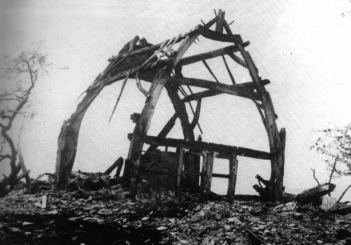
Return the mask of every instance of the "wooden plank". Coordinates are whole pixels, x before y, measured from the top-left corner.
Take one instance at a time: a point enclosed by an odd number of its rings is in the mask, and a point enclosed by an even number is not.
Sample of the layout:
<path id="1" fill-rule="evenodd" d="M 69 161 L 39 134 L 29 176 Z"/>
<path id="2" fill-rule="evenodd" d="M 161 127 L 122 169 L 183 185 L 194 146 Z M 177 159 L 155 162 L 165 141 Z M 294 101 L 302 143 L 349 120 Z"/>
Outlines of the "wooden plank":
<path id="1" fill-rule="evenodd" d="M 196 93 L 186 96 L 181 100 L 184 102 L 189 102 L 194 100 L 203 99 L 201 98 L 211 97 L 216 95 L 223 94 L 222 92 L 218 92 L 214 90 L 208 90 L 204 91 Z"/>
<path id="2" fill-rule="evenodd" d="M 244 60 L 243 60 L 239 57 L 233 53 L 228 53 L 227 55 L 233 59 L 236 63 L 247 69 L 248 69 L 248 67 Z"/>
<path id="3" fill-rule="evenodd" d="M 236 84 L 235 80 L 231 72 L 224 56 L 223 54 L 222 56 L 223 60 L 228 73 L 233 84 L 234 86 Z"/>
<path id="4" fill-rule="evenodd" d="M 197 104 L 193 119 L 190 125 L 190 128 L 193 130 L 196 126 L 198 123 L 200 115 L 201 108 L 201 104 L 202 100 L 201 97 L 197 102 Z"/>
<path id="5" fill-rule="evenodd" d="M 170 85 L 172 84 L 167 84 L 166 87 L 168 94 L 178 118 L 180 119 L 182 127 L 184 138 L 186 140 L 194 141 L 194 135 L 193 130 L 191 127 L 186 109 L 185 104 L 180 98 L 177 92 L 178 90 L 178 86 Z"/>
<path id="6" fill-rule="evenodd" d="M 214 152 L 209 152 L 208 154 L 207 152 L 206 163 L 207 164 L 206 171 L 206 176 L 205 181 L 206 179 L 205 186 L 205 194 L 206 198 L 210 192 L 211 188 L 212 178 L 213 165 L 214 159 Z"/>
<path id="7" fill-rule="evenodd" d="M 194 31 L 191 33 L 189 33 L 187 37 L 180 46 L 177 51 L 177 54 L 173 60 L 173 70 L 175 66 L 176 66 L 183 56 L 188 49 L 194 41 L 199 35 L 198 31 Z"/>
<path id="8" fill-rule="evenodd" d="M 235 197 L 236 190 L 236 186 L 238 171 L 238 162 L 237 158 L 235 162 L 235 166 L 234 171 L 235 169 L 234 178 L 235 176 L 234 181 L 234 195 Z"/>
<path id="9" fill-rule="evenodd" d="M 196 93 L 186 96 L 182 99 L 183 102 L 187 102 L 200 99 L 201 98 L 211 97 L 214 96 L 218 95 L 223 94 L 223 92 L 219 92 L 215 90 L 210 90 L 212 89 Z M 235 86 L 249 90 L 252 90 L 256 89 L 256 85 L 252 82 L 245 82 L 247 83 L 236 84 Z M 263 86 L 271 83 L 269 82 L 271 81 L 264 79 L 266 80 L 261 80 L 260 82 L 262 85 Z"/>
<path id="10" fill-rule="evenodd" d="M 200 190 L 200 195 L 202 199 L 204 196 L 204 192 L 206 184 L 206 174 L 205 174 L 207 170 L 207 154 L 203 153 L 202 154 L 203 158 L 202 167 L 201 175 Z"/>
<path id="11" fill-rule="evenodd" d="M 229 176 L 228 174 L 224 174 L 212 173 L 212 177 L 219 178 L 227 178 L 228 180 Z"/>
<path id="12" fill-rule="evenodd" d="M 228 159 L 229 160 L 232 156 L 232 154 L 223 153 L 219 153 L 214 157 L 221 159 Z"/>
<path id="13" fill-rule="evenodd" d="M 206 38 L 210 39 L 215 41 L 228 42 L 242 43 L 243 41 L 240 35 L 231 35 L 219 33 L 208 29 L 203 28 L 199 28 L 199 33 Z"/>
<path id="14" fill-rule="evenodd" d="M 124 88 L 129 77 L 129 72 L 125 79 L 122 85 L 121 90 L 118 97 L 113 110 L 110 117 L 109 122 L 110 122 L 117 106 L 120 100 L 124 90 Z"/>
<path id="15" fill-rule="evenodd" d="M 120 175 L 123 165 L 124 160 L 122 157 L 122 161 L 120 161 L 117 167 L 117 168 L 116 172 L 115 177 L 118 177 L 116 178 L 120 177 Z"/>
<path id="16" fill-rule="evenodd" d="M 256 92 L 252 92 L 235 85 L 230 85 L 219 83 L 217 83 L 202 79 L 189 78 L 183 77 L 184 78 L 176 77 L 171 77 L 170 79 L 170 83 L 172 83 L 180 85 L 186 85 L 193 86 L 210 89 L 221 92 L 245 98 L 256 100 L 261 100 L 261 97 Z"/>
<path id="17" fill-rule="evenodd" d="M 198 192 L 199 190 L 199 186 L 200 166 L 200 157 L 188 151 L 188 152 L 185 153 L 184 168 L 184 172 L 183 172 L 185 177 L 184 180 L 184 185 L 187 189 L 188 188 L 194 192 Z"/>
<path id="18" fill-rule="evenodd" d="M 235 45 L 230 45 L 230 46 L 212 51 L 204 53 L 191 56 L 184 58 L 179 61 L 179 65 L 183 66 L 186 65 L 192 64 L 200 61 L 210 59 L 226 54 L 237 52 L 239 51 L 238 47 Z M 245 42 L 241 44 L 242 47 L 246 47 L 249 46 L 250 42 Z"/>
<path id="19" fill-rule="evenodd" d="M 176 112 L 169 120 L 164 127 L 157 136 L 159 138 L 165 138 L 172 129 L 174 127 L 177 117 L 178 119 Z M 147 150 L 147 152 L 151 152 L 157 149 L 157 145 L 151 145 Z"/>
<path id="20" fill-rule="evenodd" d="M 215 17 L 215 18 L 211 20 L 206 24 L 205 23 L 204 28 L 210 28 L 213 24 L 217 22 L 218 18 L 218 16 Z"/>
<path id="21" fill-rule="evenodd" d="M 122 164 L 123 164 L 124 160 L 122 157 L 119 157 L 104 173 L 103 171 L 103 175 L 108 175 L 117 167 Z"/>
<path id="22" fill-rule="evenodd" d="M 225 12 L 224 12 L 220 9 L 217 16 L 218 16 L 218 19 L 216 23 L 216 32 L 223 33 L 223 29 L 224 21 Z"/>
<path id="23" fill-rule="evenodd" d="M 177 165 L 177 171 L 176 186 L 176 190 L 175 195 L 177 199 L 180 199 L 181 193 L 181 178 L 182 170 L 184 162 L 184 149 L 182 148 L 178 148 L 177 151 L 178 160 Z"/>
<path id="24" fill-rule="evenodd" d="M 233 204 L 234 200 L 235 188 L 235 164 L 237 160 L 236 159 L 236 155 L 231 155 L 229 161 L 229 174 L 228 185 L 227 196 L 230 204 Z"/>
<path id="25" fill-rule="evenodd" d="M 176 147 L 182 147 L 186 149 L 200 151 L 213 151 L 221 153 L 230 154 L 236 154 L 234 155 L 249 157 L 258 159 L 269 160 L 271 159 L 273 155 L 269 153 L 246 148 L 217 144 L 212 143 L 195 141 L 196 142 L 189 142 L 184 140 L 176 139 L 171 139 L 169 138 L 163 139 L 151 136 L 146 136 L 145 143 L 153 145 L 152 144 L 160 146 Z"/>
<path id="26" fill-rule="evenodd" d="M 218 84 L 219 82 L 215 75 L 205 60 L 202 60 L 203 63 L 212 76 L 216 81 Z"/>

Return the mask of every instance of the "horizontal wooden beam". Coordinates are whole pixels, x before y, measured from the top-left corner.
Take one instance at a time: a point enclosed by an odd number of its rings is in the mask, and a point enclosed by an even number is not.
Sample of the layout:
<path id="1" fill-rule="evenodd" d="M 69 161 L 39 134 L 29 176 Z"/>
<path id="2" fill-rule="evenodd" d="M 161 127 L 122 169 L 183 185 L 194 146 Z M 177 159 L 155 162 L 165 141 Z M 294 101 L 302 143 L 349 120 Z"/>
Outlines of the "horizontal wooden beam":
<path id="1" fill-rule="evenodd" d="M 227 178 L 228 180 L 229 176 L 228 174 L 224 174 L 212 173 L 212 177 L 221 178 Z"/>
<path id="2" fill-rule="evenodd" d="M 215 155 L 216 158 L 223 159 L 228 159 L 228 160 L 232 158 L 233 158 L 233 154 L 227 154 L 219 153 Z"/>
<path id="3" fill-rule="evenodd" d="M 232 53 L 237 52 L 240 50 L 234 45 L 230 45 L 230 46 L 216 50 L 204 53 L 191 56 L 181 59 L 178 64 L 182 66 L 187 65 L 201 61 L 217 57 L 222 55 Z M 242 47 L 246 47 L 249 46 L 250 43 L 248 41 L 241 44 Z"/>
<path id="4" fill-rule="evenodd" d="M 202 98 L 211 97 L 219 94 L 223 94 L 224 93 L 213 90 L 208 90 L 204 91 L 192 94 L 187 96 L 182 99 L 183 102 L 189 102 L 195 100 L 201 99 Z"/>
<path id="5" fill-rule="evenodd" d="M 209 39 L 217 41 L 225 42 L 229 42 L 242 43 L 243 41 L 240 35 L 230 35 L 217 32 L 213 31 L 209 29 L 203 28 L 199 28 L 199 33 L 203 36 Z"/>
<path id="6" fill-rule="evenodd" d="M 225 174 L 212 173 L 212 177 L 221 178 L 229 178 L 229 175 Z M 182 174 L 185 175 L 201 176 L 201 174 L 200 173 L 196 173 L 190 172 L 182 171 Z"/>
<path id="7" fill-rule="evenodd" d="M 169 81 L 170 83 L 174 83 L 180 85 L 186 85 L 193 86 L 210 89 L 216 91 L 230 94 L 246 98 L 256 100 L 261 100 L 261 98 L 259 94 L 258 93 L 249 91 L 241 86 L 242 87 L 235 85 L 230 85 L 219 83 L 217 83 L 202 79 L 189 78 L 183 77 L 171 77 Z"/>
<path id="8" fill-rule="evenodd" d="M 207 90 L 189 95 L 183 98 L 182 101 L 184 102 L 188 102 L 200 99 L 201 98 L 211 97 L 214 96 L 219 95 L 224 93 L 214 90 L 210 90 L 212 89 L 208 90 Z M 256 86 L 253 82 L 244 82 L 246 83 L 237 84 L 233 85 L 235 86 L 247 89 L 248 90 L 253 90 L 257 87 Z M 270 81 L 266 79 L 260 81 L 260 83 L 264 86 L 270 84 Z"/>
<path id="9" fill-rule="evenodd" d="M 252 149 L 226 145 L 195 141 L 196 142 L 189 142 L 184 140 L 167 138 L 160 138 L 152 136 L 146 136 L 145 141 L 146 144 L 162 146 L 175 147 L 182 147 L 186 149 L 192 150 L 205 151 L 212 151 L 221 153 L 226 154 L 231 154 L 253 158 L 259 159 L 270 160 L 272 156 L 272 154 L 266 152 L 254 150 Z"/>

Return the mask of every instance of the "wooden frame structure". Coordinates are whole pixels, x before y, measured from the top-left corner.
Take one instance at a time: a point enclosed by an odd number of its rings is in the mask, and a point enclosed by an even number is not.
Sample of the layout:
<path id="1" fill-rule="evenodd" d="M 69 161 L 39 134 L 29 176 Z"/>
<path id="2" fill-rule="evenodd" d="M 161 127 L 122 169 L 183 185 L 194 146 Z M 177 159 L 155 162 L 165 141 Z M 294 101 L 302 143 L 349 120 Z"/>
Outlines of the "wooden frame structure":
<path id="1" fill-rule="evenodd" d="M 130 147 L 127 159 L 126 174 L 131 191 L 135 194 L 137 189 L 140 160 L 144 143 L 150 144 L 148 151 L 153 151 L 160 145 L 177 147 L 179 154 L 179 167 L 178 171 L 180 174 L 184 163 L 184 149 L 195 148 L 206 153 L 206 162 L 213 162 L 213 152 L 218 152 L 227 156 L 230 161 L 230 174 L 235 171 L 236 156 L 243 156 L 271 160 L 271 200 L 281 200 L 283 188 L 285 142 L 286 135 L 285 129 L 278 130 L 276 123 L 276 115 L 271 98 L 265 87 L 270 81 L 261 79 L 255 65 L 249 53 L 245 49 L 250 42 L 243 42 L 241 36 L 233 34 L 224 17 L 225 13 L 219 10 L 214 19 L 197 26 L 194 30 L 156 45 L 151 45 L 144 39 L 140 40 L 138 36 L 126 44 L 116 57 L 112 57 L 108 66 L 85 91 L 85 95 L 74 112 L 69 119 L 64 121 L 59 135 L 56 168 L 56 185 L 58 189 L 65 186 L 74 163 L 80 127 L 82 120 L 87 109 L 104 87 L 123 79 L 122 93 L 125 84 L 130 77 L 137 81 L 137 87 L 146 97 L 145 105 L 140 114 L 133 114 L 132 119 L 136 124 L 130 139 Z M 270 149 L 270 153 L 263 152 L 245 148 L 227 146 L 195 141 L 193 129 L 198 125 L 202 99 L 218 95 L 225 93 L 251 100 L 256 106 L 267 132 Z M 159 97 L 165 87 L 174 108 L 175 112 L 156 138 L 147 135 Z M 183 58 L 185 53 L 199 36 L 215 41 L 232 43 L 231 45 L 214 51 Z M 214 81 L 184 77 L 182 73 L 182 67 L 201 61 L 213 77 Z M 222 56 L 223 61 L 230 78 L 232 85 L 220 83 L 205 60 Z M 225 59 L 226 54 L 239 65 L 247 69 L 253 82 L 237 83 Z M 179 117 L 183 131 L 184 140 L 166 139 L 167 135 L 173 127 L 177 118 Z M 192 122 L 190 123 L 185 104 L 191 101 L 197 101 L 197 104 Z M 144 90 L 140 83 L 140 79 L 152 83 L 149 91 Z M 204 172 L 213 177 L 211 163 L 204 165 Z M 190 86 L 205 88 L 202 92 L 192 93 Z M 184 167 L 198 172 L 199 163 Z M 234 192 L 234 179 L 230 177 L 230 183 L 228 192 Z M 186 95 L 182 86 L 186 86 L 191 90 L 191 95 Z M 184 93 L 182 99 L 178 92 Z M 214 30 L 209 29 L 215 24 Z"/>

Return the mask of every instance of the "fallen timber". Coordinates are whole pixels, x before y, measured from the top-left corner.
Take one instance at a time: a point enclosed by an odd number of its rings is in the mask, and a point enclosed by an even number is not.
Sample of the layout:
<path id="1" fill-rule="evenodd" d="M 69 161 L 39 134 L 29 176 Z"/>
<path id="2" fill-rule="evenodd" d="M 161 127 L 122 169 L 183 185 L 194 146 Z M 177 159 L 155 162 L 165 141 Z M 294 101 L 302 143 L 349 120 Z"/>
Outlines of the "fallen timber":
<path id="1" fill-rule="evenodd" d="M 324 183 L 326 184 L 317 185 L 316 187 L 306 190 L 299 194 L 294 198 L 298 204 L 302 205 L 318 201 L 323 196 L 332 192 L 335 188 L 335 184 L 329 183 Z"/>
<path id="2" fill-rule="evenodd" d="M 165 146 L 172 147 L 176 147 L 176 148 L 180 147 L 192 150 L 208 151 L 212 151 L 222 153 L 233 154 L 239 156 L 249 157 L 258 159 L 269 160 L 272 158 L 272 154 L 266 152 L 245 148 L 211 143 L 194 141 L 196 142 L 189 142 L 184 140 L 167 138 L 160 138 L 152 136 L 145 136 L 145 143 L 151 145 Z"/>

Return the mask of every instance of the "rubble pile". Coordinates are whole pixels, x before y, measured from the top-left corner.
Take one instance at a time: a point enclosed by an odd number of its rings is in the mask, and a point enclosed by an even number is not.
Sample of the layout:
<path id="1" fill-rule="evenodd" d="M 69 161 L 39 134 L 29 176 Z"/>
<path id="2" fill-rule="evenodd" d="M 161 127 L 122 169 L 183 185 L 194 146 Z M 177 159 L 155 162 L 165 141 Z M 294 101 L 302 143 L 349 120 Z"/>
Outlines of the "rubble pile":
<path id="1" fill-rule="evenodd" d="M 285 208 L 278 208 L 271 204 L 257 201 L 237 201 L 232 205 L 225 201 L 215 202 L 208 201 L 200 202 L 200 196 L 196 194 L 183 193 L 181 200 L 177 200 L 170 195 L 156 196 L 150 199 L 140 198 L 134 201 L 125 197 L 126 192 L 119 184 L 108 188 L 103 188 L 94 191 L 79 189 L 71 191 L 43 190 L 33 194 L 26 193 L 22 190 L 14 191 L 0 200 L 0 238 L 10 244 L 16 241 L 24 241 L 28 244 L 94 244 L 99 241 L 114 244 L 346 244 L 347 238 L 351 236 L 351 215 L 343 216 L 325 211 L 318 206 L 306 205 L 289 206 L 287 203 Z"/>

